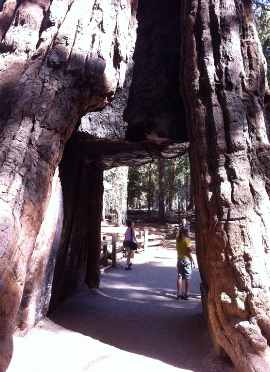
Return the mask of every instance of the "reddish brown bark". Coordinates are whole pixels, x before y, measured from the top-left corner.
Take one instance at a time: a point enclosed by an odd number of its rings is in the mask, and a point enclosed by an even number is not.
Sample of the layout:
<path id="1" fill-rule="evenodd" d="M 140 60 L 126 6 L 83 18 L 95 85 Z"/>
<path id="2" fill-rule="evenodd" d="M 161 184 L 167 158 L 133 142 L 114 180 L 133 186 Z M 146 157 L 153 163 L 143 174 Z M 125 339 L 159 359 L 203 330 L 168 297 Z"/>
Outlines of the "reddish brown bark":
<path id="1" fill-rule="evenodd" d="M 62 190 L 57 169 L 53 178 L 51 194 L 41 227 L 39 231 L 29 263 L 23 294 L 17 319 L 18 327 L 24 332 L 34 325 L 45 316 L 48 310 L 51 294 L 51 289 L 56 257 L 56 253 L 58 250 L 62 226 L 63 214 L 63 210 Z"/>
<path id="2" fill-rule="evenodd" d="M 190 128 L 191 162 L 195 201 L 197 216 L 197 234 L 198 256 L 204 284 L 208 291 L 206 300 L 211 331 L 216 347 L 226 352 L 239 371 L 270 371 L 270 295 L 269 288 L 270 204 L 264 177 L 257 154 L 258 148 L 269 148 L 264 113 L 264 98 L 266 86 L 265 64 L 254 25 L 250 1 L 216 0 L 194 0 L 183 2 L 183 24 L 182 77 L 184 81 L 184 95 Z"/>
<path id="3" fill-rule="evenodd" d="M 12 336 L 24 290 L 26 297 L 30 294 L 25 286 L 27 275 L 32 275 L 30 266 L 39 233 L 50 198 L 52 178 L 62 155 L 64 146 L 82 115 L 91 110 L 103 107 L 112 95 L 118 84 L 122 84 L 130 52 L 133 46 L 135 26 L 134 11 L 129 0 L 107 4 L 104 10 L 102 1 L 82 0 L 25 1 L 15 2 L 6 0 L 0 13 L 0 95 L 1 101 L 0 120 L 0 253 L 1 258 L 0 277 L 0 372 L 5 371 L 11 355 Z M 22 303 L 24 311 L 27 307 L 27 301 Z M 28 315 L 24 314 L 22 319 L 30 319 Z M 118 63 L 114 64 L 116 52 Z"/>
<path id="4" fill-rule="evenodd" d="M 64 206 L 63 225 L 60 242 L 57 254 L 52 290 L 52 296 L 50 306 L 51 311 L 55 309 L 58 304 L 86 284 L 91 288 L 99 286 L 99 279 L 100 236 L 103 188 L 103 171 L 101 165 L 98 160 L 87 161 L 81 149 L 80 144 L 72 139 L 65 148 L 64 156 L 60 166 L 60 175 L 63 193 L 63 204 Z"/>
<path id="5" fill-rule="evenodd" d="M 86 227 L 85 229 L 86 233 L 86 239 L 88 246 L 88 252 L 85 282 L 89 288 L 98 288 L 100 280 L 99 271 L 99 264 L 101 248 L 101 243 L 100 239 L 101 235 L 101 222 L 102 212 L 103 190 L 103 172 L 100 167 L 100 163 L 95 161 L 87 166 L 85 178 L 89 181 L 85 185 L 84 211 L 86 212 L 83 215 Z M 90 221 L 95 221 L 95 223 L 90 223 Z"/>
<path id="6" fill-rule="evenodd" d="M 177 0 L 171 0 L 168 4 L 160 0 L 138 1 L 138 30 L 134 58 L 135 63 L 132 82 L 127 107 L 125 111 L 125 119 L 128 123 L 127 134 L 128 139 L 134 141 L 138 141 L 153 137 L 166 138 L 170 138 L 176 141 L 186 142 L 187 138 L 184 109 L 179 91 L 179 74 L 180 40 L 181 36 L 180 27 L 180 15 L 181 1 Z"/>

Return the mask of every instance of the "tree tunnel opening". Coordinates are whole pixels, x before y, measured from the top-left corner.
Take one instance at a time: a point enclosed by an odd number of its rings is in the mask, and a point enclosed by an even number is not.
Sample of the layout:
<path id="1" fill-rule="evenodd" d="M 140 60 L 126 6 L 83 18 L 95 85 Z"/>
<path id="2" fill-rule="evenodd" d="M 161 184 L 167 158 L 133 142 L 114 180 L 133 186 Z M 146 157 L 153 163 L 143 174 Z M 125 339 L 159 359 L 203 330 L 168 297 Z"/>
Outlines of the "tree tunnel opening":
<path id="1" fill-rule="evenodd" d="M 169 345 L 170 339 L 182 336 L 177 330 L 177 325 L 181 326 L 182 332 L 186 333 L 188 348 L 194 349 L 194 354 L 198 355 L 201 363 L 201 357 L 209 346 L 209 340 L 205 324 L 199 307 L 200 301 L 199 287 L 192 284 L 190 300 L 187 311 L 184 304 L 175 299 L 176 262 L 175 243 L 175 231 L 168 229 L 166 233 L 172 235 L 167 240 L 172 246 L 158 247 L 160 236 L 159 228 L 151 228 L 148 224 L 149 240 L 148 253 L 152 258 L 146 260 L 143 252 L 138 253 L 132 272 L 135 276 L 129 276 L 130 272 L 124 270 L 125 258 L 118 256 L 116 269 L 107 270 L 108 275 L 102 275 L 100 284 L 95 283 L 89 286 L 99 287 L 96 293 L 84 288 L 84 280 L 87 270 L 86 255 L 98 265 L 100 256 L 100 241 L 102 236 L 118 233 L 118 241 L 120 245 L 125 227 L 116 227 L 117 223 L 103 225 L 99 233 L 99 243 L 97 251 L 93 240 L 88 240 L 91 234 L 96 233 L 100 228 L 102 209 L 95 204 L 95 211 L 99 211 L 98 217 L 95 221 L 92 214 L 87 214 L 85 210 L 92 210 L 93 206 L 89 204 L 86 198 L 91 199 L 96 203 L 102 204 L 101 198 L 93 197 L 97 192 L 102 194 L 102 186 L 95 190 L 90 187 L 90 183 L 95 184 L 94 177 L 102 184 L 102 179 L 92 170 L 98 166 L 102 168 L 102 162 L 91 161 L 87 160 L 82 166 L 88 168 L 89 173 L 83 172 L 86 177 L 84 181 L 74 174 L 63 180 L 68 188 L 74 183 L 73 190 L 74 199 L 66 199 L 68 203 L 75 203 L 72 233 L 75 239 L 70 239 L 67 263 L 73 260 L 72 264 L 65 265 L 65 273 L 63 273 L 63 265 L 59 266 L 60 275 L 66 282 L 62 288 L 61 294 L 70 298 L 66 303 L 57 303 L 56 310 L 51 315 L 54 322 L 70 330 L 89 336 L 114 347 L 178 367 L 191 368 L 190 360 L 184 361 L 184 355 L 189 352 L 183 347 L 180 358 L 176 351 L 177 347 L 164 347 L 163 336 Z M 67 165 L 66 171 L 70 172 L 70 164 L 67 146 L 64 160 Z M 160 332 L 164 326 L 163 334 L 157 342 L 153 339 L 155 332 Z M 117 194 L 117 188 L 114 182 L 108 189 Z M 169 226 L 178 226 L 178 220 L 173 220 Z M 199 281 L 197 269 L 192 280 Z M 188 185 L 183 185 L 183 195 L 188 191 Z M 87 244 L 82 245 L 79 240 L 87 238 Z M 145 321 L 153 326 L 140 327 Z M 75 146 L 77 150 L 82 148 L 80 142 Z M 76 194 L 83 191 L 84 199 Z M 206 348 L 198 348 L 199 343 L 203 344 Z M 182 181 L 188 183 L 183 173 Z M 107 161 L 112 162 L 112 154 Z M 128 321 L 131 313 L 133 320 Z M 139 225 L 135 227 L 139 234 Z M 195 334 L 200 329 L 200 336 Z M 76 264 L 77 273 L 73 271 Z M 187 326 L 192 324 L 189 332 Z M 111 206 L 106 205 L 108 212 Z M 86 235 L 80 236 L 83 230 Z M 55 277 L 59 274 L 56 268 Z M 118 174 L 116 182 L 120 182 Z M 94 278 L 92 268 L 90 274 Z M 65 201 L 65 191 L 63 186 L 64 199 Z M 99 142 L 99 149 L 103 146 Z M 77 288 L 77 295 L 73 296 Z M 137 343 L 137 338 L 142 340 Z M 104 163 L 104 151 L 102 151 Z M 83 189 L 80 185 L 86 185 Z M 70 152 L 71 157 L 75 154 Z M 147 260 L 151 262 L 148 266 Z M 106 180 L 106 175 L 102 177 Z"/>
<path id="2" fill-rule="evenodd" d="M 51 305 L 51 309 L 55 308 L 58 298 L 65 297 L 81 284 L 86 272 L 88 276 L 86 283 L 92 287 L 98 286 L 99 280 L 97 265 L 100 242 L 96 239 L 100 234 L 100 227 L 95 226 L 92 235 L 87 227 L 83 227 L 83 219 L 100 219 L 102 212 L 100 204 L 100 200 L 102 189 L 102 169 L 124 164 L 133 159 L 134 165 L 139 165 L 165 153 L 169 156 L 179 152 L 184 152 L 187 145 L 186 115 L 179 85 L 180 75 L 181 30 L 179 26 L 180 6 L 179 1 L 173 0 L 168 8 L 162 1 L 138 2 L 137 16 L 138 24 L 137 36 L 133 58 L 129 60 L 125 76 L 109 106 L 86 115 L 83 119 L 66 147 L 63 159 L 60 165 L 60 177 L 62 181 L 64 205 L 64 213 L 69 216 L 64 222 L 62 240 L 55 271 Z M 86 263 L 83 245 L 87 242 L 95 247 L 90 259 Z M 61 279 L 63 267 L 67 267 L 69 274 L 63 276 L 69 279 Z M 117 50 L 117 59 L 121 57 L 121 51 Z M 83 273 L 78 274 L 80 265 Z M 65 289 L 59 289 L 63 285 Z M 90 207 L 92 202 L 92 212 Z"/>
<path id="3" fill-rule="evenodd" d="M 50 311 L 54 310 L 60 302 L 69 296 L 86 283 L 91 288 L 99 287 L 99 262 L 101 250 L 101 224 L 102 216 L 112 212 L 117 213 L 117 221 L 121 224 L 126 221 L 127 197 L 127 191 L 122 187 L 124 182 L 127 186 L 127 165 L 139 166 L 153 160 L 158 153 L 165 157 L 171 158 L 182 154 L 185 158 L 181 166 L 187 165 L 187 144 L 158 144 L 149 142 L 141 143 L 132 143 L 128 141 L 119 139 L 93 139 L 89 134 L 78 132 L 67 144 L 64 155 L 59 168 L 59 173 L 62 186 L 63 200 L 63 219 L 62 234 L 58 250 L 52 290 L 52 296 L 50 306 Z M 119 164 L 117 169 L 124 168 L 122 172 L 124 176 L 123 180 L 118 176 L 113 178 L 122 188 L 120 192 L 124 197 L 120 200 L 117 199 L 117 186 L 111 186 L 106 190 L 103 180 L 104 169 L 109 169 Z M 190 177 L 186 174 L 185 181 L 190 185 Z M 106 198 L 110 198 L 110 193 L 114 193 L 110 200 L 106 206 Z M 168 204 L 172 206 L 172 197 L 170 193 Z M 90 122 L 98 114 L 90 115 Z M 175 176 L 171 182 L 176 183 Z M 184 192 L 188 192 L 186 184 Z M 174 211 L 175 217 L 179 213 Z M 105 183 L 109 184 L 105 178 Z M 166 180 L 162 180 L 163 185 Z M 176 167 L 175 163 L 172 168 Z"/>
<path id="4" fill-rule="evenodd" d="M 137 37 L 133 59 L 129 63 L 125 78 L 109 105 L 101 110 L 87 114 L 82 120 L 76 132 L 66 146 L 60 168 L 63 190 L 64 210 L 68 218 L 64 218 L 63 235 L 55 270 L 50 311 L 55 310 L 62 300 L 68 297 L 86 283 L 91 288 L 99 287 L 99 261 L 101 249 L 101 221 L 103 210 L 101 206 L 103 187 L 102 183 L 103 169 L 124 165 L 132 165 L 136 167 L 160 158 L 160 164 L 165 159 L 174 158 L 187 152 L 188 144 L 185 107 L 181 94 L 180 78 L 181 28 L 179 27 L 180 5 L 178 1 L 173 0 L 169 7 L 162 1 L 139 2 L 137 15 L 138 23 Z M 169 199 L 169 210 L 173 201 Z M 173 285 L 175 288 L 175 277 L 173 277 Z M 120 59 L 118 50 L 116 59 Z M 181 205 L 180 198 L 177 207 Z"/>

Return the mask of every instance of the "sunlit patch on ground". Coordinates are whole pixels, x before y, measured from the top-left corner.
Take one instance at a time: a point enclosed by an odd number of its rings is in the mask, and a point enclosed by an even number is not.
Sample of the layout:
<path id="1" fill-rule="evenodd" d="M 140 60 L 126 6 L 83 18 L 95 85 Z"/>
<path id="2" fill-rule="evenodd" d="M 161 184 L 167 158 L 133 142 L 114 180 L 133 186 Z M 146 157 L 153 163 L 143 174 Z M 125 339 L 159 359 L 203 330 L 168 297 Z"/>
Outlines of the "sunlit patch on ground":
<path id="1" fill-rule="evenodd" d="M 191 286 L 191 296 L 189 301 L 176 300 L 175 295 L 176 270 L 175 265 L 175 251 L 157 247 L 135 255 L 132 271 L 124 271 L 124 260 L 119 262 L 116 268 L 103 273 L 100 289 L 96 290 L 83 290 L 60 307 L 50 320 L 43 321 L 24 338 L 15 337 L 15 352 L 8 372 L 102 372 L 108 370 L 123 372 L 142 372 L 146 371 L 167 372 L 173 371 L 194 372 L 229 372 L 230 368 L 213 357 L 211 345 L 205 322 L 202 315 L 199 287 L 200 280 L 198 270 L 194 270 Z"/>

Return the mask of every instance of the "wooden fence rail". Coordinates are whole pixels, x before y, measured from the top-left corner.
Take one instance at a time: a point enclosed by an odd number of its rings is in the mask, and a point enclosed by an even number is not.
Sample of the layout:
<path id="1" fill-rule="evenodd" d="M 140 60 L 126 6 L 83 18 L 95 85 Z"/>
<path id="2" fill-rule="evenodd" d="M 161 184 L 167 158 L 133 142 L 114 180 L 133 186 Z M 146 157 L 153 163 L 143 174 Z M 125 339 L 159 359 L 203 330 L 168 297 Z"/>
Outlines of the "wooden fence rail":
<path id="1" fill-rule="evenodd" d="M 108 266 L 117 267 L 117 254 L 120 253 L 124 254 L 126 250 L 123 246 L 123 236 L 116 233 L 109 234 L 103 235 L 101 242 L 100 266 Z M 146 250 L 148 246 L 148 240 L 149 238 L 148 229 L 145 229 L 142 235 L 139 240 L 139 246 L 144 250 Z M 111 264 L 108 262 L 111 261 Z"/>

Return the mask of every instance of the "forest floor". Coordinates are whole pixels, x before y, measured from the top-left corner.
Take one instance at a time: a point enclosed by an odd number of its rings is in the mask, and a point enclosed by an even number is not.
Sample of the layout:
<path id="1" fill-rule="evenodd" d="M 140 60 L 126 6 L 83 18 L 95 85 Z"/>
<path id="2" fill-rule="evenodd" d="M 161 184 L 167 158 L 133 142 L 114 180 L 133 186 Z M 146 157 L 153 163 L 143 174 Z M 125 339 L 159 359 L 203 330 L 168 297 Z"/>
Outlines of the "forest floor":
<path id="1" fill-rule="evenodd" d="M 14 356 L 8 372 L 98 372 L 104 371 L 133 372 L 143 372 L 151 369 L 157 372 L 189 371 L 200 372 L 232 372 L 232 367 L 215 357 L 205 322 L 202 313 L 199 289 L 200 279 L 198 269 L 194 271 L 191 283 L 191 298 L 187 301 L 175 299 L 175 281 L 176 277 L 175 260 L 175 250 L 172 244 L 162 244 L 162 246 L 149 247 L 145 252 L 135 254 L 133 267 L 131 271 L 124 270 L 125 262 L 121 258 L 116 268 L 106 271 L 102 275 L 100 288 L 96 290 L 83 290 L 60 306 L 51 319 L 45 319 L 24 337 L 16 336 L 14 342 Z"/>

